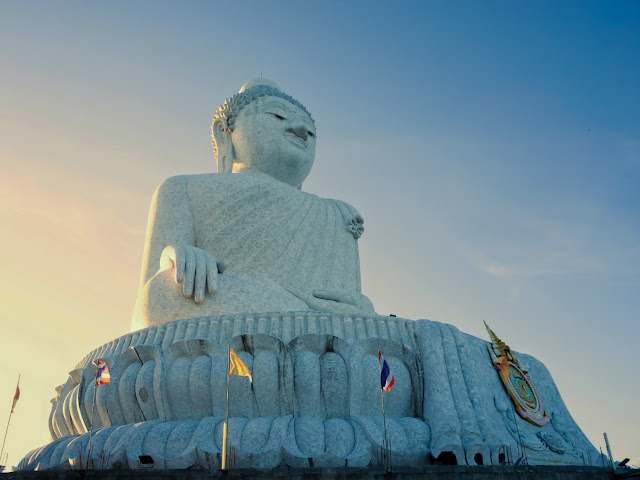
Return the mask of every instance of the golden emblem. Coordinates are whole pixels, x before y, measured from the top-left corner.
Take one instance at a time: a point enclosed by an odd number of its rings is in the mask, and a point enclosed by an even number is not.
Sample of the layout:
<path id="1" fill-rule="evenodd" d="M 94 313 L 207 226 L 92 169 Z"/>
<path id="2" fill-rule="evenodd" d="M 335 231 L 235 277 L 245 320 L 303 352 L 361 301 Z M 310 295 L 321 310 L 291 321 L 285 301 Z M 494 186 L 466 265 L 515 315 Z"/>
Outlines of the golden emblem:
<path id="1" fill-rule="evenodd" d="M 508 393 L 512 400 L 519 415 L 534 425 L 543 426 L 549 423 L 549 417 L 545 412 L 542 400 L 528 373 L 508 345 L 498 338 L 485 322 L 484 323 L 492 342 L 486 344 L 492 361 Z"/>

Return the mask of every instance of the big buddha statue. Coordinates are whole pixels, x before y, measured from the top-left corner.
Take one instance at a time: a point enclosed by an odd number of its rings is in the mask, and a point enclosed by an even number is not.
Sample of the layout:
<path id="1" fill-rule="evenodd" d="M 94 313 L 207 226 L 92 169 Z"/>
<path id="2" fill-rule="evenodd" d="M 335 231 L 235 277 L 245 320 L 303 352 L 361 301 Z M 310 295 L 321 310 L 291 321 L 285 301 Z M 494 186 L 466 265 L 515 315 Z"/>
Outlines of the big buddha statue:
<path id="1" fill-rule="evenodd" d="M 377 315 L 370 300 L 361 291 L 358 242 L 364 231 L 362 215 L 351 205 L 304 192 L 302 186 L 315 162 L 316 125 L 306 108 L 271 81 L 262 78 L 249 82 L 217 109 L 210 130 L 219 173 L 171 177 L 160 185 L 152 198 L 138 296 L 132 319 L 132 331 L 88 353 L 55 391 L 49 423 L 52 442 L 27 454 L 19 469 L 142 468 L 141 457 L 152 456 L 154 469 L 220 469 L 229 345 L 251 372 L 252 383 L 245 377 L 230 377 L 228 387 L 229 440 L 231 468 L 412 466 L 418 468 L 435 463 L 466 465 L 500 465 L 526 461 L 531 464 L 600 465 L 600 456 L 573 420 L 544 364 L 527 354 L 516 353 L 487 326 L 488 341 L 462 333 L 454 326 L 425 319 L 415 320 Z M 391 391 L 382 391 L 378 353 L 383 352 L 395 380 Z M 98 360 L 110 368 L 111 383 L 95 387 Z"/>
<path id="2" fill-rule="evenodd" d="M 131 326 L 136 329 L 171 320 L 207 315 L 285 311 L 321 311 L 374 313 L 372 304 L 361 292 L 360 272 L 357 241 L 363 231 L 363 219 L 353 207 L 342 201 L 323 199 L 302 191 L 301 187 L 311 170 L 316 152 L 316 131 L 313 119 L 302 104 L 280 90 L 274 82 L 260 79 L 247 84 L 216 111 L 212 126 L 212 139 L 219 173 L 169 178 L 157 189 L 152 202 L 143 261 L 140 291 Z"/>

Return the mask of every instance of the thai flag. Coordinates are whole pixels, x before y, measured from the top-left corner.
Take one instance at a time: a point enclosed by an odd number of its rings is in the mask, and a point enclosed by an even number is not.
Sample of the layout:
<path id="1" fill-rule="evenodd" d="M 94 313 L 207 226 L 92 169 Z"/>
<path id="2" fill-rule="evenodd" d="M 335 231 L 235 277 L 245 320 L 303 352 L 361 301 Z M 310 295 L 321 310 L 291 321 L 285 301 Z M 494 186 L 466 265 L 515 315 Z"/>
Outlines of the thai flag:
<path id="1" fill-rule="evenodd" d="M 104 361 L 98 361 L 97 364 L 98 367 L 95 386 L 99 385 L 106 384 L 110 383 L 110 375 L 108 367 Z"/>
<path id="2" fill-rule="evenodd" d="M 395 378 L 391 373 L 390 368 L 387 362 L 384 358 L 380 350 L 378 351 L 380 374 L 381 388 L 386 391 L 390 391 L 395 382 Z"/>

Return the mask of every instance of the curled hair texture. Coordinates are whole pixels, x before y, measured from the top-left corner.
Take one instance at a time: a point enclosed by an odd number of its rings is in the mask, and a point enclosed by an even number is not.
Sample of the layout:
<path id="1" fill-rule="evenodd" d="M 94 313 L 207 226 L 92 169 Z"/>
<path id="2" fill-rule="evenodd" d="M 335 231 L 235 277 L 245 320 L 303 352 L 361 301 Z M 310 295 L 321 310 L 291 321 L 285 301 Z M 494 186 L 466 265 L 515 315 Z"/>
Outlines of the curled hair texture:
<path id="1" fill-rule="evenodd" d="M 212 134 L 211 134 L 213 150 L 217 158 L 218 153 L 215 139 L 213 135 L 213 124 L 217 118 L 226 118 L 230 133 L 234 128 L 236 119 L 239 114 L 247 105 L 261 97 L 270 96 L 282 98 L 303 110 L 315 124 L 310 112 L 300 102 L 289 95 L 274 87 L 267 85 L 257 85 L 234 95 L 226 100 L 216 111 L 213 117 L 212 126 Z"/>

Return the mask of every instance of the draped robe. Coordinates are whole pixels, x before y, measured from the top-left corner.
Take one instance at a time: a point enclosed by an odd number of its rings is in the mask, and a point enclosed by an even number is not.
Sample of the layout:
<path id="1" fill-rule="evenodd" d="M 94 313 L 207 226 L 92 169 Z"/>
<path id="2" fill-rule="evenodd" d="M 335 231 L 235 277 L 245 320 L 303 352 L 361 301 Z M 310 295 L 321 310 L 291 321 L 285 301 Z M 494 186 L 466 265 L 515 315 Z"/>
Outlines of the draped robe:
<path id="1" fill-rule="evenodd" d="M 221 173 L 173 177 L 164 182 L 155 193 L 150 211 L 140 288 L 132 325 L 137 328 L 182 318 L 238 313 L 315 310 L 374 312 L 371 303 L 362 293 L 357 239 L 360 235 L 362 219 L 356 209 L 342 201 L 320 198 L 262 174 L 241 174 Z M 218 278 L 218 291 L 212 295 L 207 293 L 202 305 L 181 295 L 182 286 L 176 284 L 171 271 L 159 270 L 159 259 L 164 248 L 169 245 L 190 245 L 211 252 L 217 261 L 224 261 L 228 268 Z"/>

